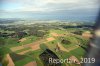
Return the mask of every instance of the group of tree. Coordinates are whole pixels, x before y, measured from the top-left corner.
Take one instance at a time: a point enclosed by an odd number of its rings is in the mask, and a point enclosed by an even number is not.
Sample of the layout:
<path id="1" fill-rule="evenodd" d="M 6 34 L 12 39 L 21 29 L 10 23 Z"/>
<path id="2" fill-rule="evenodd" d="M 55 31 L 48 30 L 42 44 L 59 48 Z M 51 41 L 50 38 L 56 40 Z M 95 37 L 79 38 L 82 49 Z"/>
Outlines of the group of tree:
<path id="1" fill-rule="evenodd" d="M 71 42 L 69 40 L 63 39 L 61 41 L 62 44 L 70 44 Z"/>

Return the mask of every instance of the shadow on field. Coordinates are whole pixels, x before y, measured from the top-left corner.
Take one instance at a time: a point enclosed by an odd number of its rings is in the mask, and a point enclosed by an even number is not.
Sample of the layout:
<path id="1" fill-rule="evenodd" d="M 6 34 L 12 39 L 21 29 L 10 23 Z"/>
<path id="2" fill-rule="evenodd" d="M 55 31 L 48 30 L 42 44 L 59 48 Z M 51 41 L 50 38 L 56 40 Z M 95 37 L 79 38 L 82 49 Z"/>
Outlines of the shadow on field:
<path id="1" fill-rule="evenodd" d="M 42 61 L 43 61 L 44 65 L 45 66 L 61 66 L 61 63 L 55 63 L 49 62 L 49 58 L 55 59 L 59 59 L 55 53 L 48 49 L 47 49 L 41 54 L 39 55 L 41 56 L 39 56 Z"/>
<path id="2" fill-rule="evenodd" d="M 14 62 L 24 59 L 26 56 L 24 55 L 20 55 L 13 52 L 11 53 L 10 54 L 10 55 L 12 59 Z"/>

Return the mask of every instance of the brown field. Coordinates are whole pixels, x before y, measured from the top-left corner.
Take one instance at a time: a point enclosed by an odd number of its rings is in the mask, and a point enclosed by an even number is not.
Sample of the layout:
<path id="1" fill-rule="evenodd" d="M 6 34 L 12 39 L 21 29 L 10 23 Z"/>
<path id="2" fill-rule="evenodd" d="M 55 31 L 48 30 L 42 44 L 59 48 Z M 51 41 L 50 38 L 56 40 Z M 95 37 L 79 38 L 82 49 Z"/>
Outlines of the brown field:
<path id="1" fill-rule="evenodd" d="M 60 36 L 58 34 L 53 32 L 53 33 L 50 34 L 53 35 L 55 37 Z"/>
<path id="2" fill-rule="evenodd" d="M 36 50 L 41 48 L 39 47 L 42 42 L 44 42 L 44 39 L 40 39 L 42 40 L 39 40 L 30 44 L 28 44 L 21 46 L 14 47 L 10 48 L 13 52 L 19 50 L 29 47 L 33 48 L 32 49 L 32 50 Z"/>
<path id="3" fill-rule="evenodd" d="M 64 36 L 68 34 L 58 34 L 53 32 L 53 33 L 50 34 L 55 37 L 61 36 Z"/>
<path id="4" fill-rule="evenodd" d="M 26 50 L 19 53 L 17 54 L 23 55 L 28 52 L 32 51 L 32 49 L 28 49 L 30 50 Z"/>
<path id="5" fill-rule="evenodd" d="M 55 38 L 51 37 L 49 38 L 47 38 L 47 42 L 49 42 L 55 40 Z"/>
<path id="6" fill-rule="evenodd" d="M 20 50 L 24 48 L 23 46 L 19 46 L 10 48 L 12 50 L 10 51 L 15 51 Z"/>
<path id="7" fill-rule="evenodd" d="M 31 50 L 36 50 L 40 49 L 40 44 L 36 44 L 32 46 L 29 46 L 33 49 Z"/>

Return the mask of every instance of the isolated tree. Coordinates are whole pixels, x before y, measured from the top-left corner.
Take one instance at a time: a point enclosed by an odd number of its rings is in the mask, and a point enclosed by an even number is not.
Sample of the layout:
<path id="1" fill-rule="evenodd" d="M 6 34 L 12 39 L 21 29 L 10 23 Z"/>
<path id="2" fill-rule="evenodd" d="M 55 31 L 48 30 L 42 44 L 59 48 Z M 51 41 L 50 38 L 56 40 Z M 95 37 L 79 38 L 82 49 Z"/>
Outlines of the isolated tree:
<path id="1" fill-rule="evenodd" d="M 78 31 L 78 30 L 72 33 L 76 34 L 81 35 L 82 35 L 82 31 Z"/>
<path id="2" fill-rule="evenodd" d="M 26 36 L 28 34 L 25 32 L 17 32 L 18 39 L 19 37 L 20 39 Z"/>

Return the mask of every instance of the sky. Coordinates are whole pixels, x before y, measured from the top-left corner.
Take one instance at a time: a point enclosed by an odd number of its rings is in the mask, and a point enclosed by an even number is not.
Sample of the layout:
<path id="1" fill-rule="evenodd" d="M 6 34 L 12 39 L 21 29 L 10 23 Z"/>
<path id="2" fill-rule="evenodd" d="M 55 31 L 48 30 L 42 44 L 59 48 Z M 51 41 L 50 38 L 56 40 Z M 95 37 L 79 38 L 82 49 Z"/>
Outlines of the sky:
<path id="1" fill-rule="evenodd" d="M 0 4 L 0 18 L 25 18 L 40 19 L 53 19 L 55 20 L 60 19 L 64 20 L 62 19 L 71 19 L 76 20 L 81 19 L 85 20 L 85 19 L 89 20 L 91 19 L 95 19 L 95 18 L 97 15 L 99 8 L 99 0 L 0 0 L 1 1 Z"/>

